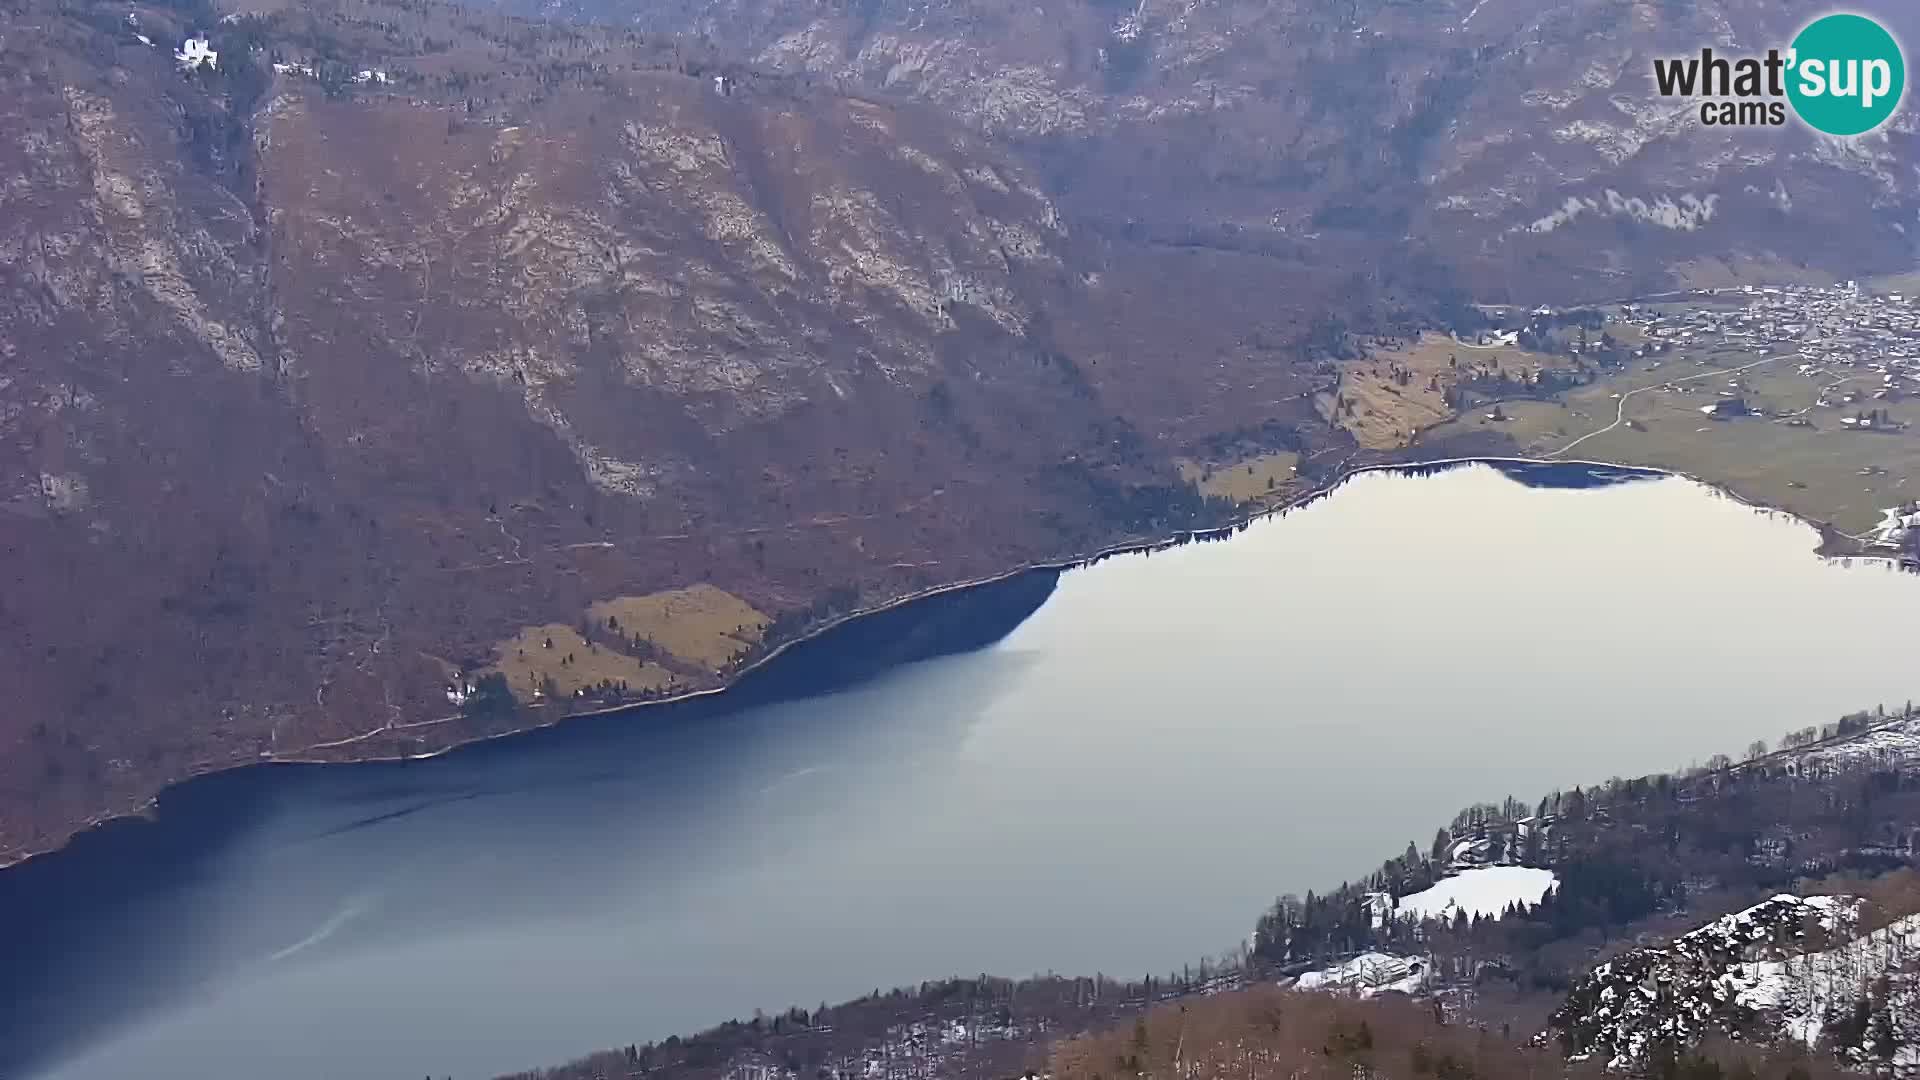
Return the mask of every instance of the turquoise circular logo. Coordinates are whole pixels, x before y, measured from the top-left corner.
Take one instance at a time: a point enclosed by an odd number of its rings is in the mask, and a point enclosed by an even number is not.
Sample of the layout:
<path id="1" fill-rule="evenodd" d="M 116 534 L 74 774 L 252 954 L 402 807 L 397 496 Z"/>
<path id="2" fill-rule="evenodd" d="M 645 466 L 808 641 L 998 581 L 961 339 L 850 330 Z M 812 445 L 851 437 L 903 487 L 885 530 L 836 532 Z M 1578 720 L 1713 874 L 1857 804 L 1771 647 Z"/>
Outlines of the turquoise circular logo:
<path id="1" fill-rule="evenodd" d="M 1788 97 L 1797 115 L 1813 129 L 1834 136 L 1855 136 L 1875 130 L 1889 118 L 1901 100 L 1904 89 L 1904 61 L 1894 36 L 1873 20 L 1856 14 L 1832 14 L 1811 22 L 1794 39 L 1789 56 Z"/>

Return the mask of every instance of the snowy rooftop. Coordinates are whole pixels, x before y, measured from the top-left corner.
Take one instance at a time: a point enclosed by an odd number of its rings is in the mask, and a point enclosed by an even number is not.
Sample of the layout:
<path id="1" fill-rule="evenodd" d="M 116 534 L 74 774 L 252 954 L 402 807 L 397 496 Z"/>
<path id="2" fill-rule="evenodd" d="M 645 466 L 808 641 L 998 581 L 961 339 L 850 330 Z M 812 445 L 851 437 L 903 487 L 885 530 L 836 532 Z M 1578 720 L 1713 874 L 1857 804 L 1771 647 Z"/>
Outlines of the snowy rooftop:
<path id="1" fill-rule="evenodd" d="M 1378 952 L 1366 952 L 1341 964 L 1304 973 L 1293 982 L 1293 988 L 1306 991 L 1355 993 L 1363 998 L 1386 992 L 1412 993 L 1423 987 L 1426 979 L 1426 964 L 1418 957 L 1404 957 Z"/>

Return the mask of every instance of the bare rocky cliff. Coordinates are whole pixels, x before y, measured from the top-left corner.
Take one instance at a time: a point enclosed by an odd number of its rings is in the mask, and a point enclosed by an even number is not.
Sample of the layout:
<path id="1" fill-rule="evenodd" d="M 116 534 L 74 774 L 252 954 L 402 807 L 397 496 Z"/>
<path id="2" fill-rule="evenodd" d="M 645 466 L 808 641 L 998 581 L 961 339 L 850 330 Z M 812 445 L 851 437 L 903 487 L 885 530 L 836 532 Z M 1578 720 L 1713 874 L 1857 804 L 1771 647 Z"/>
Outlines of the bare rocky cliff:
<path id="1" fill-rule="evenodd" d="M 1317 280 L 1306 262 L 1171 249 L 1072 225 L 1022 162 L 933 109 L 723 64 L 671 40 L 528 23 L 444 5 L 339 3 L 223 20 L 194 8 L 16 7 L 0 19 L 0 550 L 0 670 L 11 696 L 0 731 L 0 855 L 46 850 L 87 821 L 136 809 L 168 781 L 238 763 L 416 754 L 588 709 L 716 685 L 814 621 L 923 589 L 1221 516 L 1172 466 L 1180 449 L 1205 438 L 1333 444 L 1306 404 L 1312 373 L 1273 352 L 1305 334 Z M 190 33 L 211 29 L 219 67 L 182 73 L 171 52 Z"/>
<path id="2" fill-rule="evenodd" d="M 1466 0 L 1413 4 L 1373 0 L 1295 0 L 1263 5 L 1224 0 L 1053 0 L 1024 6 L 968 0 L 882 0 L 841 6 L 781 0 L 640 4 L 617 0 L 561 0 L 540 10 L 663 32 L 694 33 L 744 49 L 763 65 L 926 99 L 1030 154 L 1059 198 L 1079 214 L 1270 230 L 1296 238 L 1358 233 L 1414 240 L 1439 253 L 1480 299 L 1593 299 L 1685 283 L 1862 273 L 1912 265 L 1920 238 L 1917 114 L 1907 109 L 1890 129 L 1854 142 L 1818 137 L 1802 127 L 1735 129 L 1703 127 L 1693 104 L 1659 98 L 1652 81 L 1652 58 L 1694 54 L 1704 45 L 1735 56 L 1782 46 L 1822 8 L 1745 1 Z M 1880 1 L 1864 8 L 1912 39 L 1920 30 L 1910 5 Z"/>

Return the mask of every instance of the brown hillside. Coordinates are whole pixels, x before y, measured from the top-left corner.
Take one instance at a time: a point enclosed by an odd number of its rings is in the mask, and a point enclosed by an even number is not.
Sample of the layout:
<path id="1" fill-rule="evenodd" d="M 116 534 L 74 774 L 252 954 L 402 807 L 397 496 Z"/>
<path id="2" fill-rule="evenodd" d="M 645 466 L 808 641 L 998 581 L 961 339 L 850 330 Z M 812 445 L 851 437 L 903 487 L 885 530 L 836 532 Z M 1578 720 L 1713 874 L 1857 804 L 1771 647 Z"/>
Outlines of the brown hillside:
<path id="1" fill-rule="evenodd" d="M 47 849 L 87 820 L 135 809 L 167 781 L 251 760 L 415 754 L 602 703 L 623 682 L 629 698 L 712 684 L 823 614 L 1218 516 L 1178 475 L 1173 457 L 1200 441 L 1322 443 L 1300 348 L 1314 304 L 1336 289 L 1300 260 L 1167 246 L 1154 238 L 1077 229 L 1017 160 L 923 106 L 851 95 L 729 64 L 657 38 L 532 23 L 430 3 L 308 5 L 218 24 L 206 10 L 27 3 L 0 21 L 0 523 L 0 677 L 12 694 L 0 726 L 0 856 Z M 703 585 L 741 604 L 773 622 L 725 641 L 685 628 L 648 631 L 663 655 L 614 660 L 569 679 L 566 700 L 528 708 L 536 674 L 518 674 L 519 709 L 485 692 L 456 709 L 445 690 L 504 661 L 500 651 L 532 628 L 584 625 L 595 606 Z M 212 27 L 220 70 L 179 74 L 170 48 L 196 27 Z"/>

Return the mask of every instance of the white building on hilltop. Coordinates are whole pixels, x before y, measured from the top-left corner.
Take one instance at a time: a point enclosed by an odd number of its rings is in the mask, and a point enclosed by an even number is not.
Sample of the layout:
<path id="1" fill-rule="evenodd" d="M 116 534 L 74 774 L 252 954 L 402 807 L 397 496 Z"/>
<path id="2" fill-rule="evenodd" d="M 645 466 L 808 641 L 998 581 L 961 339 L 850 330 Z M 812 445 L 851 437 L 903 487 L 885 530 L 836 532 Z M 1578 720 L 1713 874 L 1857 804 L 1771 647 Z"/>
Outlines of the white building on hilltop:
<path id="1" fill-rule="evenodd" d="M 217 51 L 212 49 L 204 36 L 196 36 L 187 39 L 176 53 L 176 62 L 182 71 L 190 73 L 198 70 L 203 66 L 210 70 L 217 69 Z"/>

